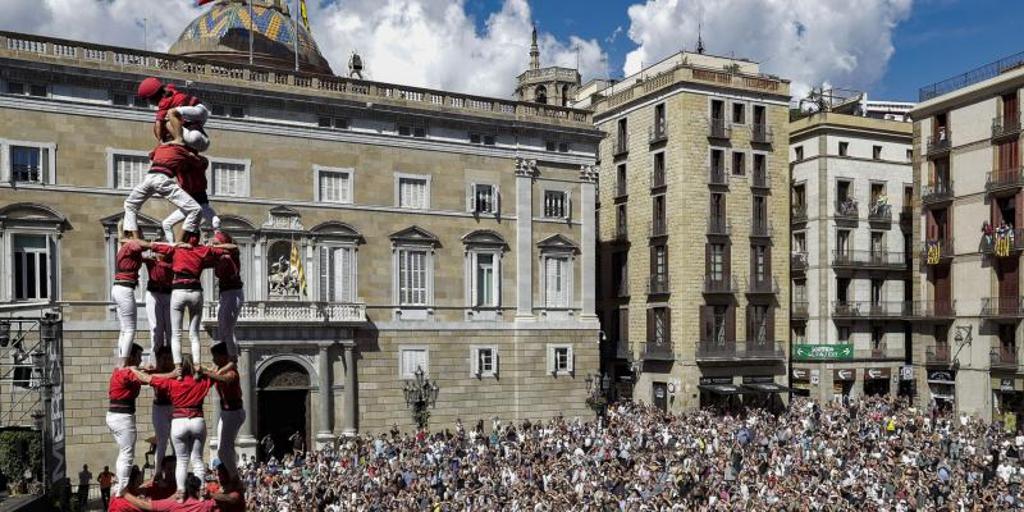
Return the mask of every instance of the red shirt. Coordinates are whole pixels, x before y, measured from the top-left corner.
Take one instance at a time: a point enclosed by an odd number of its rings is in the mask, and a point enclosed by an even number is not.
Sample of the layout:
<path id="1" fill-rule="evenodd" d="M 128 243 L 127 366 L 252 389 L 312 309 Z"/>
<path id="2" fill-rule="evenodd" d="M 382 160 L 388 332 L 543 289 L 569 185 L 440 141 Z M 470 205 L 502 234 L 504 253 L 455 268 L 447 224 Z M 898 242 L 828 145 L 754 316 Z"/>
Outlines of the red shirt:
<path id="1" fill-rule="evenodd" d="M 121 405 L 125 405 L 134 408 L 134 403 L 140 392 L 142 383 L 131 369 L 127 368 L 115 368 L 112 373 L 109 381 L 108 396 L 111 402 L 116 402 Z"/>
<path id="2" fill-rule="evenodd" d="M 147 268 L 148 278 L 147 289 L 154 292 L 170 293 L 173 278 L 173 271 L 170 263 L 165 260 L 160 260 L 149 258 L 143 260 Z"/>
<path id="3" fill-rule="evenodd" d="M 239 289 L 243 286 L 240 274 L 240 264 L 239 255 L 237 250 L 231 250 L 219 258 L 215 264 L 214 269 L 215 274 L 219 281 L 219 287 L 220 291 Z"/>
<path id="4" fill-rule="evenodd" d="M 153 378 L 150 384 L 153 388 L 165 391 L 170 395 L 173 408 L 172 418 L 197 418 L 203 415 L 202 408 L 204 400 L 212 384 L 211 379 L 205 379 L 196 380 L 192 375 L 187 375 L 180 380 L 173 378 Z"/>
<path id="5" fill-rule="evenodd" d="M 243 409 L 242 392 L 239 374 L 235 369 L 221 374 L 225 376 L 231 376 L 233 380 L 229 382 L 223 383 L 216 380 L 215 385 L 221 401 L 221 409 L 227 411 Z"/>
<path id="6" fill-rule="evenodd" d="M 171 94 L 166 94 L 159 102 L 155 119 L 159 132 L 161 141 L 166 141 L 169 135 L 164 124 L 169 110 L 183 106 L 194 106 L 202 103 L 199 99 L 189 94 L 178 91 L 172 83 L 165 85 L 165 91 Z"/>
<path id="7" fill-rule="evenodd" d="M 142 259 L 143 247 L 135 240 L 129 240 L 121 245 L 116 254 L 115 259 L 115 267 L 114 282 L 120 282 L 129 283 L 133 286 L 137 284 L 139 271 L 142 265 Z"/>
<path id="8" fill-rule="evenodd" d="M 180 145 L 158 145 L 150 154 L 151 164 L 151 170 L 165 170 L 176 178 L 180 187 L 200 203 L 206 202 L 207 181 L 205 171 L 208 165 L 208 160 L 204 157 L 197 154 L 188 148 Z"/>
<path id="9" fill-rule="evenodd" d="M 154 400 L 153 404 L 163 406 L 168 405 L 172 405 L 170 393 L 165 390 L 153 388 L 154 392 Z"/>
<path id="10" fill-rule="evenodd" d="M 115 496 L 110 499 L 108 507 L 108 512 L 141 512 L 141 509 L 134 506 L 124 498 L 119 496 Z"/>
<path id="11" fill-rule="evenodd" d="M 172 498 L 170 499 L 156 500 L 151 502 L 152 509 L 156 512 L 211 512 L 216 510 L 216 503 L 212 500 L 197 500 L 191 497 L 183 503 L 178 503 L 176 499 Z"/>
<path id="12" fill-rule="evenodd" d="M 224 249 L 201 245 L 192 248 L 176 247 L 165 245 L 160 246 L 154 245 L 153 249 L 157 252 L 171 255 L 171 265 L 174 276 L 172 284 L 173 288 L 192 289 L 201 289 L 200 276 L 203 269 L 212 267 L 217 262 L 217 258 L 227 253 Z"/>
<path id="13" fill-rule="evenodd" d="M 218 508 L 222 512 L 243 512 L 246 510 L 244 493 L 242 490 L 237 489 L 232 491 L 222 492 L 222 493 L 234 499 L 237 499 L 239 503 L 235 504 L 224 502 L 217 502 Z"/>
<path id="14" fill-rule="evenodd" d="M 140 490 L 140 494 L 152 500 L 160 500 L 170 498 L 176 493 L 176 488 L 173 484 L 173 474 L 171 475 L 172 481 L 168 485 L 158 485 L 152 481 L 142 488 Z"/>

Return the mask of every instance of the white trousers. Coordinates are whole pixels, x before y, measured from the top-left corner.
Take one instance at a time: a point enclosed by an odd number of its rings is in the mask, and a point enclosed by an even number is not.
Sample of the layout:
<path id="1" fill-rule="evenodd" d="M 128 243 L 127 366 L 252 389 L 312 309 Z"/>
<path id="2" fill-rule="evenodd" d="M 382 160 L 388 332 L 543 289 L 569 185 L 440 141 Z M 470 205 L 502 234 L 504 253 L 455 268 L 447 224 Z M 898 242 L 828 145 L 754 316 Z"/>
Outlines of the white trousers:
<path id="1" fill-rule="evenodd" d="M 205 482 L 205 465 L 203 459 L 203 447 L 205 443 L 206 435 L 205 420 L 201 417 L 196 418 L 173 418 L 171 426 L 171 439 L 174 447 L 176 459 L 176 467 L 175 476 L 178 489 L 184 489 L 189 466 L 191 462 L 192 471 L 201 482 Z"/>
<path id="2" fill-rule="evenodd" d="M 219 297 L 218 320 L 218 333 L 221 342 L 226 344 L 229 355 L 233 357 L 237 357 L 238 353 L 237 343 L 235 337 L 235 327 L 244 299 L 243 289 L 239 288 L 233 290 L 221 291 Z"/>
<path id="3" fill-rule="evenodd" d="M 117 496 L 122 495 L 122 491 L 127 488 L 130 476 L 130 471 L 134 462 L 134 452 L 137 435 L 135 418 L 133 414 L 106 412 L 106 423 L 118 447 L 118 455 L 115 466 L 115 472 L 117 479 L 112 491 Z"/>
<path id="4" fill-rule="evenodd" d="M 161 464 L 163 459 L 166 455 L 167 446 L 170 441 L 171 432 L 172 414 L 173 407 L 170 405 L 153 405 L 152 410 L 152 417 L 154 432 L 156 439 L 155 454 L 155 458 L 154 462 L 157 468 L 162 468 Z"/>
<path id="5" fill-rule="evenodd" d="M 150 352 L 155 359 L 156 349 L 170 344 L 170 293 L 155 292 L 147 291 L 145 304 L 147 316 L 150 328 L 151 349 Z"/>
<path id="6" fill-rule="evenodd" d="M 180 364 L 182 360 L 181 343 L 183 321 L 186 310 L 189 316 L 189 324 L 188 328 L 191 345 L 192 356 L 195 364 L 199 365 L 201 361 L 200 332 L 200 327 L 202 316 L 203 295 L 202 290 L 174 289 L 171 295 L 171 346 L 173 359 L 175 364 Z"/>
<path id="7" fill-rule="evenodd" d="M 179 186 L 175 179 L 158 172 L 148 172 L 143 180 L 130 193 L 124 203 L 123 230 L 128 231 L 138 231 L 137 217 L 140 209 L 151 196 L 155 195 L 165 198 L 185 213 L 184 226 L 185 231 L 198 232 L 201 208 L 197 202 Z"/>
<path id="8" fill-rule="evenodd" d="M 120 326 L 120 331 L 118 339 L 118 358 L 124 358 L 128 357 L 131 346 L 134 341 L 136 328 L 137 316 L 137 307 L 134 288 L 114 284 L 111 289 L 111 297 L 115 304 L 115 308 Z"/>
<path id="9" fill-rule="evenodd" d="M 187 106 L 177 107 L 176 110 L 180 113 L 185 125 L 198 124 L 201 128 L 205 125 L 211 113 L 207 107 L 203 104 L 199 104 L 194 106 Z M 194 130 L 183 126 L 182 132 L 183 140 L 185 144 L 196 151 L 201 153 L 207 151 L 210 146 L 210 140 L 207 134 L 200 130 Z"/>
<path id="10" fill-rule="evenodd" d="M 235 443 L 240 429 L 246 418 L 246 414 L 244 409 L 232 411 L 220 411 L 220 419 L 217 430 L 218 444 L 217 457 L 228 469 L 232 475 L 238 476 L 237 457 L 235 449 Z"/>
<path id="11" fill-rule="evenodd" d="M 186 219 L 186 213 L 179 209 L 169 214 L 162 222 L 162 227 L 166 242 L 172 244 L 175 242 L 173 228 L 178 223 Z M 215 230 L 220 228 L 221 223 L 220 219 L 208 202 L 199 204 L 201 210 L 200 215 L 201 219 L 206 219 Z"/>

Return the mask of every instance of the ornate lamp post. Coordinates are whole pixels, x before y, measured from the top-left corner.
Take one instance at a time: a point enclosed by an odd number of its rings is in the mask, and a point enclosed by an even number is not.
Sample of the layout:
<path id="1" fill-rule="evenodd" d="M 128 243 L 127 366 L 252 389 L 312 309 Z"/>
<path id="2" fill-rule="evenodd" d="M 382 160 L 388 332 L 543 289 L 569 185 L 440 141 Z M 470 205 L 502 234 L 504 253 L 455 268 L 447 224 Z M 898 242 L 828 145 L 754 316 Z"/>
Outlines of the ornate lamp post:
<path id="1" fill-rule="evenodd" d="M 435 405 L 439 390 L 439 386 L 425 378 L 424 372 L 421 367 L 417 367 L 413 380 L 407 380 L 404 385 L 403 390 L 407 406 L 412 410 L 413 418 L 419 429 L 426 429 L 430 413 L 428 409 Z"/>

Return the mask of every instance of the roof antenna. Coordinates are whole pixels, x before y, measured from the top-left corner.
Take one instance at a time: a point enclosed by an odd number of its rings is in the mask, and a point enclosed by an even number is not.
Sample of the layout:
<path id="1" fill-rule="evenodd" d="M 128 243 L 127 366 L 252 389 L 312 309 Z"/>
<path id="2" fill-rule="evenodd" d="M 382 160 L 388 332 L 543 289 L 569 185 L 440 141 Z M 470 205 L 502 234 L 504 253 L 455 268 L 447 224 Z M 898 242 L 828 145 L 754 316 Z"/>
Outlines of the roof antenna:
<path id="1" fill-rule="evenodd" d="M 698 28 L 698 39 L 697 46 L 696 50 L 698 54 L 704 54 L 705 48 L 702 39 L 702 24 L 699 23 Z"/>

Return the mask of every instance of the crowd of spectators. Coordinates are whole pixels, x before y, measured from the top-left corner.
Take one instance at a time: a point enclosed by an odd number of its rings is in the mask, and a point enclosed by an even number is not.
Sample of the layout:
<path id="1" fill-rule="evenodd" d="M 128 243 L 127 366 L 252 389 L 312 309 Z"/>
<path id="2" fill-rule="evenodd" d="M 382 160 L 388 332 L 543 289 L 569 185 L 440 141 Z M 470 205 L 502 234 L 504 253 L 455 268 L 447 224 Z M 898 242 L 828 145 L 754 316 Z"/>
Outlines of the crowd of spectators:
<path id="1" fill-rule="evenodd" d="M 998 423 L 987 425 L 971 417 L 915 408 L 894 397 L 818 404 L 795 398 L 789 409 L 775 416 L 761 409 L 729 412 L 704 410 L 669 415 L 641 403 L 610 405 L 604 417 L 591 421 L 559 418 L 549 421 L 483 425 L 431 433 L 367 435 L 343 440 L 331 447 L 257 464 L 246 461 L 242 475 L 250 512 L 390 511 L 555 511 L 578 510 L 616 511 L 823 510 L 906 511 L 929 510 L 1010 510 L 1024 508 L 1020 483 L 1024 475 L 1024 435 L 1005 433 Z"/>

